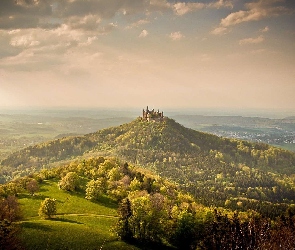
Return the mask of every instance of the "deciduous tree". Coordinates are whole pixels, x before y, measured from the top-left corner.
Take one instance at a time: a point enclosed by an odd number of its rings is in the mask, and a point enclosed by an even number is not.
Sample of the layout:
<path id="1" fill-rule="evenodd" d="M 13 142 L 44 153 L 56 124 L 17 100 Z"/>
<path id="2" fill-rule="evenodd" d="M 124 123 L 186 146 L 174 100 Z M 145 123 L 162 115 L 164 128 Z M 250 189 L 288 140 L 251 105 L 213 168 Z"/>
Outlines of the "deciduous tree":
<path id="1" fill-rule="evenodd" d="M 80 186 L 80 179 L 76 172 L 68 172 L 62 179 L 59 183 L 59 187 L 64 190 L 69 191 L 73 191 L 77 190 Z"/>
<path id="2" fill-rule="evenodd" d="M 42 202 L 41 201 L 41 205 L 39 209 L 39 215 L 40 217 L 49 218 L 49 220 L 52 216 L 56 214 L 57 210 L 56 205 L 56 201 L 55 199 L 47 198 Z"/>
<path id="3" fill-rule="evenodd" d="M 35 193 L 35 192 L 39 191 L 39 187 L 38 182 L 34 179 L 30 180 L 28 183 L 27 181 L 26 188 L 31 195 L 33 196 Z"/>

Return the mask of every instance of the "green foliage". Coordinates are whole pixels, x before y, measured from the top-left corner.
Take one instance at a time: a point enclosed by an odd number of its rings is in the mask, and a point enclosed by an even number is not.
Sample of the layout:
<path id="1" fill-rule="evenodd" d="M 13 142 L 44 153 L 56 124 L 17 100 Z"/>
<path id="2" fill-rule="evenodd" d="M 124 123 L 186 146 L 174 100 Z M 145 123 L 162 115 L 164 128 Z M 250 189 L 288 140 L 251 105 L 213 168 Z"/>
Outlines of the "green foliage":
<path id="1" fill-rule="evenodd" d="M 73 191 L 77 190 L 80 186 L 80 179 L 77 173 L 73 172 L 68 172 L 61 180 L 58 184 L 61 189 L 68 191 Z"/>
<path id="2" fill-rule="evenodd" d="M 96 180 L 91 180 L 87 183 L 86 190 L 86 197 L 84 198 L 91 200 L 99 200 L 100 197 L 106 193 L 106 188 L 107 190 L 106 184 L 107 186 L 106 179 L 102 177 L 101 177 Z"/>
<path id="3" fill-rule="evenodd" d="M 34 196 L 23 193 L 19 194 L 21 207 L 23 208 L 24 220 L 20 222 L 22 230 L 20 234 L 21 246 L 26 249 L 46 249 L 49 245 L 51 249 L 80 249 L 82 245 L 86 249 L 95 249 L 99 247 L 103 247 L 103 249 L 138 249 L 137 247 L 130 245 L 118 240 L 116 236 L 111 234 L 110 230 L 117 220 L 117 215 L 116 211 L 117 205 L 112 199 L 105 197 L 97 202 L 91 202 L 85 199 L 85 194 L 83 190 L 79 190 L 74 193 L 65 192 L 58 189 L 57 182 L 59 180 L 53 179 L 43 181 L 40 185 L 40 191 Z M 51 220 L 39 220 L 37 216 L 40 205 L 40 199 L 44 199 L 43 197 L 55 198 L 58 212 Z M 51 170 L 55 173 L 60 171 L 64 173 L 69 169 L 73 171 L 75 168 L 78 172 L 80 162 L 74 162 L 67 165 Z M 89 159 L 85 161 L 85 167 L 88 168 L 87 164 L 93 161 Z"/>
<path id="4" fill-rule="evenodd" d="M 177 185 L 159 177 L 144 169 L 120 163 L 116 158 L 103 158 L 98 159 L 92 158 L 73 162 L 51 170 L 54 176 L 65 176 L 69 173 L 75 173 L 86 185 L 86 197 L 88 188 L 89 194 L 98 194 L 95 202 L 91 202 L 84 198 L 85 194 L 81 189 L 73 194 L 58 190 L 55 179 L 45 180 L 40 184 L 40 191 L 36 196 L 31 196 L 20 193 L 20 199 L 26 218 L 21 224 L 23 229 L 22 240 L 29 249 L 34 245 L 45 249 L 44 243 L 48 238 L 53 249 L 59 248 L 54 242 L 59 241 L 63 242 L 59 247 L 75 249 L 83 239 L 86 243 L 86 248 L 93 249 L 95 245 L 102 246 L 106 249 L 112 249 L 115 236 L 111 236 L 108 231 L 116 221 L 115 232 L 120 238 L 129 242 L 135 242 L 153 248 L 154 244 L 163 249 L 166 244 L 182 249 L 271 249 L 271 245 L 276 246 L 282 245 L 286 249 L 293 249 L 293 231 L 295 227 L 294 206 L 286 206 L 284 212 L 281 213 L 281 217 L 272 221 L 268 218 L 264 218 L 258 213 L 250 210 L 238 213 L 229 210 L 209 208 L 197 203 L 193 196 L 180 190 Z M 51 221 L 37 220 L 35 216 L 37 210 L 40 197 L 56 197 L 55 203 L 59 205 L 59 213 Z M 235 202 L 239 206 L 245 206 L 245 200 L 237 199 L 228 199 L 227 206 Z M 241 165 L 241 170 L 249 174 L 252 169 Z M 117 218 L 115 210 L 116 201 L 120 201 Z M 18 184 L 27 183 L 31 179 L 21 179 Z M 30 237 L 30 242 L 25 240 L 30 234 L 35 236 Z M 87 234 L 91 239 L 87 240 Z"/>
<path id="5" fill-rule="evenodd" d="M 79 186 L 86 186 L 86 198 L 98 202 L 112 199 L 119 202 L 129 200 L 130 205 L 121 208 L 122 212 L 127 207 L 131 210 L 128 216 L 120 217 L 117 229 L 118 234 L 123 238 L 144 242 L 166 242 L 178 246 L 181 238 L 188 236 L 186 248 L 225 242 L 229 244 L 222 233 L 223 228 L 233 239 L 240 241 L 241 236 L 233 235 L 232 228 L 237 225 L 245 230 L 245 236 L 249 233 L 246 228 L 250 226 L 251 219 L 244 221 L 239 217 L 235 219 L 230 212 L 220 215 L 211 216 L 212 210 L 195 204 L 199 203 L 209 207 L 222 207 L 247 213 L 252 210 L 274 220 L 281 215 L 294 203 L 295 191 L 295 180 L 291 174 L 295 169 L 295 154 L 290 152 L 263 144 L 256 144 L 239 140 L 222 138 L 188 129 L 168 118 L 161 122 L 148 122 L 138 119 L 128 124 L 103 130 L 81 137 L 65 138 L 27 149 L 1 162 L 11 166 L 21 164 L 20 171 L 35 161 L 41 166 L 73 157 L 79 155 L 83 158 L 69 163 L 63 163 L 61 167 L 48 170 L 44 169 L 38 175 L 40 181 L 62 177 L 59 185 L 63 190 L 75 191 L 79 195 Z M 0 192 L 3 196 L 20 194 L 27 180 L 20 179 L 0 187 Z M 139 164 L 155 173 L 151 174 L 135 167 L 120 163 L 118 157 L 135 165 Z M 219 238 L 201 238 L 209 229 L 210 235 L 217 234 Z M 113 155 L 117 158 L 92 157 L 103 154 Z M 163 180 L 159 176 L 170 179 L 174 183 Z M 258 222 L 259 226 L 269 222 Z M 180 189 L 191 194 L 181 193 Z"/>
<path id="6" fill-rule="evenodd" d="M 40 217 L 49 218 L 49 219 L 54 215 L 55 215 L 57 211 L 56 204 L 56 199 L 48 198 L 44 198 L 46 199 L 42 202 L 41 203 L 39 210 L 39 215 Z"/>
<path id="7" fill-rule="evenodd" d="M 220 138 L 216 136 L 188 129 L 168 118 L 161 122 L 148 122 L 137 119 L 132 122 L 120 126 L 101 130 L 97 132 L 80 137 L 74 137 L 64 138 L 34 146 L 21 151 L 2 161 L 2 165 L 18 167 L 18 171 L 33 166 L 43 169 L 38 178 L 42 180 L 66 175 L 69 170 L 90 179 L 106 178 L 108 187 L 119 187 L 115 189 L 108 189 L 107 193 L 117 200 L 122 200 L 129 190 L 121 180 L 127 174 L 119 171 L 115 162 L 109 162 L 102 158 L 92 157 L 98 155 L 112 155 L 134 164 L 138 164 L 154 172 L 179 184 L 182 189 L 193 194 L 198 201 L 207 206 L 213 205 L 218 207 L 225 206 L 232 209 L 242 211 L 253 209 L 273 218 L 280 215 L 288 206 L 294 202 L 295 192 L 295 183 L 290 174 L 294 173 L 295 167 L 295 154 L 282 149 L 275 148 L 265 144 L 257 144 L 239 140 Z M 78 155 L 82 156 L 86 161 L 74 163 L 67 167 L 67 172 L 60 170 L 55 171 L 44 169 L 44 166 L 48 167 L 55 162 L 72 158 Z M 131 178 L 131 187 L 136 189 L 140 186 L 150 192 L 155 188 L 156 183 L 147 180 L 143 181 L 140 176 L 136 176 L 137 181 Z M 9 194 L 17 195 L 18 190 L 11 188 Z"/>

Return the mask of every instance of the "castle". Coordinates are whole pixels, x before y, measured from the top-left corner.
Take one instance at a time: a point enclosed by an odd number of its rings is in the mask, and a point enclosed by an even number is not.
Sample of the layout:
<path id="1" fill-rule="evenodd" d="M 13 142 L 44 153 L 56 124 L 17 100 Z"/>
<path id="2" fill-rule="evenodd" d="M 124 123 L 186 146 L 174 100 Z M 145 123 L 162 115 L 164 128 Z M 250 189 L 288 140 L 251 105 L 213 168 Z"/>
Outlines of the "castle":
<path id="1" fill-rule="evenodd" d="M 145 111 L 143 108 L 143 110 L 142 119 L 148 121 L 162 121 L 164 118 L 163 112 L 157 111 L 154 110 L 154 109 L 150 111 L 148 107 L 148 105 Z"/>

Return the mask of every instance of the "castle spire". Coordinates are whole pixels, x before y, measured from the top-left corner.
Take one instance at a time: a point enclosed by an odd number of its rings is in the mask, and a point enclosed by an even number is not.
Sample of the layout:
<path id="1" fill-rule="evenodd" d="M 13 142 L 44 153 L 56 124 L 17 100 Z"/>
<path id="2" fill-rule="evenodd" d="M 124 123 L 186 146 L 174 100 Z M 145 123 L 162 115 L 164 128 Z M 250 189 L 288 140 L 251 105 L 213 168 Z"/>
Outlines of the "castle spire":
<path id="1" fill-rule="evenodd" d="M 142 115 L 142 119 L 148 121 L 163 121 L 164 115 L 163 116 L 163 112 L 164 111 L 160 112 L 159 108 L 156 112 L 155 109 L 153 109 L 150 111 L 148 106 L 147 105 L 146 110 L 143 109 Z"/>

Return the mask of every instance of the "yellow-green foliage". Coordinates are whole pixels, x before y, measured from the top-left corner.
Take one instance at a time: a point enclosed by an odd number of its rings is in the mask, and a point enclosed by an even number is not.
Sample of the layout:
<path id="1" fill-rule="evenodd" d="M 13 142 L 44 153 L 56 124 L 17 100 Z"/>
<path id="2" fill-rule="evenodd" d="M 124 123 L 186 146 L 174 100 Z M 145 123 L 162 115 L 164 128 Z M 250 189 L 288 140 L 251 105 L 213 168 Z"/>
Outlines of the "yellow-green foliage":
<path id="1" fill-rule="evenodd" d="M 50 218 L 54 215 L 56 214 L 56 200 L 53 198 L 44 198 L 46 199 L 42 202 L 41 203 L 39 211 L 39 216 L 41 217 Z"/>

